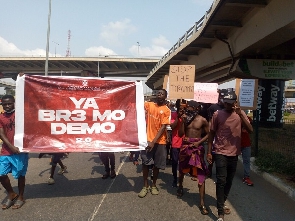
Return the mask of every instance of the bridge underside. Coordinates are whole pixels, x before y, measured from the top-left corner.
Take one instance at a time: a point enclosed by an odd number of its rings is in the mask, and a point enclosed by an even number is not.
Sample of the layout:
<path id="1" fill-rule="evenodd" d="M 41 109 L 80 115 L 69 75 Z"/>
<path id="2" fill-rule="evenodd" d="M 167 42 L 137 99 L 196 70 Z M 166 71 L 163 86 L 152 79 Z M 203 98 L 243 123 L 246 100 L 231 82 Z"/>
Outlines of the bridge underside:
<path id="1" fill-rule="evenodd" d="M 64 57 L 50 57 L 48 61 L 48 76 L 88 76 L 93 77 L 97 76 L 102 77 L 132 77 L 137 78 L 146 77 L 150 71 L 158 61 L 158 59 L 116 58 L 86 58 Z M 0 78 L 11 78 L 15 79 L 19 72 L 23 72 L 27 74 L 44 75 L 45 71 L 45 58 L 35 58 L 23 57 L 21 58 L 18 57 L 14 58 L 0 58 Z"/>
<path id="2" fill-rule="evenodd" d="M 186 38 L 187 33 L 183 36 L 184 40 L 177 43 L 158 63 L 148 76 L 147 84 L 150 88 L 155 89 L 161 88 L 163 84 L 164 76 L 168 74 L 170 65 L 195 65 L 196 69 L 195 76 L 195 82 L 209 82 L 222 83 L 241 76 L 229 73 L 237 59 L 241 58 L 262 59 L 295 59 L 295 18 L 294 14 L 295 8 L 295 0 L 227 0 L 217 1 L 213 4 L 212 9 L 204 19 L 202 27 L 196 27 L 197 30 L 193 33 L 191 37 Z"/>

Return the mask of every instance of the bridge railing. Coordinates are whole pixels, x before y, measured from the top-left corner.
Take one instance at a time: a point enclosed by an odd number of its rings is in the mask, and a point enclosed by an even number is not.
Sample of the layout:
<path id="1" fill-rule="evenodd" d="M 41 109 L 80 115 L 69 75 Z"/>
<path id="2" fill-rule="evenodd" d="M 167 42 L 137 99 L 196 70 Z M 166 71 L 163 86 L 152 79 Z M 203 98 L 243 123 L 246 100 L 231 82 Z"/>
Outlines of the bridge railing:
<path id="1" fill-rule="evenodd" d="M 195 34 L 196 34 L 199 29 L 203 27 L 204 23 L 208 18 L 209 15 L 213 9 L 213 7 L 218 0 L 214 0 L 211 6 L 208 11 L 206 11 L 205 15 L 194 24 L 191 28 L 187 30 L 185 34 L 179 38 L 178 42 L 173 45 L 173 46 L 160 60 L 150 72 L 151 73 L 155 72 L 161 64 L 183 44 L 187 41 Z"/>

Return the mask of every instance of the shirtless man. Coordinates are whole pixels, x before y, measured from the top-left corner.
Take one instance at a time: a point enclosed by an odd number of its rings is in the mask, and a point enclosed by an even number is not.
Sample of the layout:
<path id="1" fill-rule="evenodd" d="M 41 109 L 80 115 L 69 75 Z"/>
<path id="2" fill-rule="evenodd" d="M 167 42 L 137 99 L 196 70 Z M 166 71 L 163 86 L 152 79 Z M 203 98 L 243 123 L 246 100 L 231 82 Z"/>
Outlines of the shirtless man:
<path id="1" fill-rule="evenodd" d="M 205 150 L 201 143 L 207 140 L 209 131 L 209 125 L 206 119 L 198 114 L 198 110 L 200 109 L 200 104 L 195 101 L 188 101 L 187 106 L 186 113 L 182 116 L 183 122 L 180 128 L 179 133 L 179 137 L 185 135 L 180 151 L 179 160 L 179 187 L 177 191 L 177 196 L 180 197 L 183 195 L 183 181 L 185 173 L 190 173 L 192 176 L 197 177 L 200 196 L 200 203 L 199 208 L 202 214 L 206 216 L 209 212 L 204 203 L 205 189 L 205 180 L 207 173 L 207 167 L 204 158 Z M 201 137 L 202 132 L 204 132 L 205 136 Z"/>

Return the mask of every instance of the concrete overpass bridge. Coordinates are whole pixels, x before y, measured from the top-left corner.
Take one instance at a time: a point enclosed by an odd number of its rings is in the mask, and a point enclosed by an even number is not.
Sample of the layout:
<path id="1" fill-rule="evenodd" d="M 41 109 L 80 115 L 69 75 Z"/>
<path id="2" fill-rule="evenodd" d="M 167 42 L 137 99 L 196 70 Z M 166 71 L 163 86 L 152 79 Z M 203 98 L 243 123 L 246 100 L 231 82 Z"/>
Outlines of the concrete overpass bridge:
<path id="1" fill-rule="evenodd" d="M 130 77 L 139 78 L 146 77 L 151 70 L 159 60 L 158 58 L 131 58 L 109 57 L 50 57 L 48 60 L 48 76 L 88 76 L 111 77 L 121 78 L 124 77 Z M 23 72 L 27 74 L 44 75 L 45 71 L 45 57 L 0 57 L 0 78 L 15 78 L 19 72 Z"/>
<path id="2" fill-rule="evenodd" d="M 196 69 L 195 76 L 195 82 L 211 82 L 222 83 L 233 79 L 237 77 L 246 77 L 232 70 L 239 59 L 258 59 L 295 60 L 295 0 L 214 0 L 212 6 L 202 18 L 182 36 L 162 58 L 151 71 L 148 76 L 146 84 L 153 89 L 158 89 L 162 87 L 164 76 L 168 74 L 170 65 L 195 65 Z"/>
<path id="3" fill-rule="evenodd" d="M 9 83 L 0 79 L 0 87 L 3 87 L 13 89 L 15 88 L 15 83 Z"/>

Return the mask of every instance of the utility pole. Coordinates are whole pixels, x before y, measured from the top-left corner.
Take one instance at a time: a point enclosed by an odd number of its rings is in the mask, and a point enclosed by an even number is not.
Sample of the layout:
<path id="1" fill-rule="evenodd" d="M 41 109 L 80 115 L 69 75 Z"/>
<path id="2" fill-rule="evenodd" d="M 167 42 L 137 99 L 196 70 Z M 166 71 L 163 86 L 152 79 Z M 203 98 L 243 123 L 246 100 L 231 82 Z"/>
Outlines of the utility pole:
<path id="1" fill-rule="evenodd" d="M 55 58 L 56 56 L 56 45 L 58 45 L 60 44 L 54 41 L 51 42 L 55 43 Z"/>
<path id="2" fill-rule="evenodd" d="M 138 58 L 139 56 L 139 49 L 140 45 L 138 41 L 137 43 L 138 49 Z"/>
<path id="3" fill-rule="evenodd" d="M 49 46 L 50 30 L 50 26 L 51 10 L 51 0 L 49 0 L 49 6 L 48 21 L 47 36 L 46 52 L 45 70 L 45 76 L 48 76 L 48 62 L 49 50 Z"/>
<path id="4" fill-rule="evenodd" d="M 66 53 L 66 57 L 70 57 L 71 55 L 70 46 L 71 32 L 72 31 L 68 30 L 68 43 Z"/>

